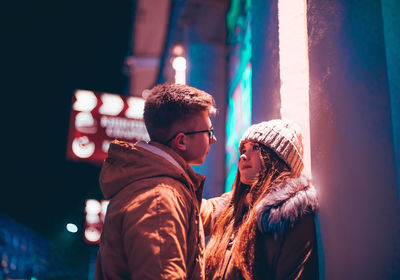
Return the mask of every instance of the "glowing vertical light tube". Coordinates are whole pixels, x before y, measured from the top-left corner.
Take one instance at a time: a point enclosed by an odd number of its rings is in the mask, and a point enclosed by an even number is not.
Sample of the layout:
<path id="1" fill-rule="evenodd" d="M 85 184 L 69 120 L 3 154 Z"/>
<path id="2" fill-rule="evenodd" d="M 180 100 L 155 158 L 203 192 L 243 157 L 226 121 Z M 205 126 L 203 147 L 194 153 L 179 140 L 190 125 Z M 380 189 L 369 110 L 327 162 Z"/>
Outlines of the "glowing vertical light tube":
<path id="1" fill-rule="evenodd" d="M 186 84 L 186 60 L 184 57 L 180 56 L 179 56 L 175 58 L 174 57 L 172 64 L 172 66 L 175 71 L 175 83 L 178 84 Z"/>
<path id="2" fill-rule="evenodd" d="M 285 119 L 290 119 L 296 122 L 301 126 L 304 136 L 303 142 L 304 146 L 304 164 L 305 162 L 304 174 L 311 176 L 310 136 L 309 96 L 309 75 L 308 58 L 307 35 L 307 8 L 305 0 L 278 0 L 278 7 L 279 35 L 279 53 L 281 86 L 280 90 L 281 100 L 281 117 Z"/>

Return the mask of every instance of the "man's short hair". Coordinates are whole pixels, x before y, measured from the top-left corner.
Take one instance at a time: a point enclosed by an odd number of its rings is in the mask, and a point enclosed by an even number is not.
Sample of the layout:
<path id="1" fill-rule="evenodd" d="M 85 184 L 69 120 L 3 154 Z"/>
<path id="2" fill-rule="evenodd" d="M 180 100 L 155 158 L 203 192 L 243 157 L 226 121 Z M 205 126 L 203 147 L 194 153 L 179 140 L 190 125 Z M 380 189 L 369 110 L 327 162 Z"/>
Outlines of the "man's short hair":
<path id="1" fill-rule="evenodd" d="M 163 143 L 175 132 L 171 132 L 173 125 L 183 121 L 192 115 L 207 110 L 209 115 L 215 115 L 216 111 L 215 102 L 212 96 L 204 91 L 186 85 L 172 84 L 166 84 L 168 83 L 154 86 L 146 99 L 144 109 L 144 121 L 151 140 Z"/>

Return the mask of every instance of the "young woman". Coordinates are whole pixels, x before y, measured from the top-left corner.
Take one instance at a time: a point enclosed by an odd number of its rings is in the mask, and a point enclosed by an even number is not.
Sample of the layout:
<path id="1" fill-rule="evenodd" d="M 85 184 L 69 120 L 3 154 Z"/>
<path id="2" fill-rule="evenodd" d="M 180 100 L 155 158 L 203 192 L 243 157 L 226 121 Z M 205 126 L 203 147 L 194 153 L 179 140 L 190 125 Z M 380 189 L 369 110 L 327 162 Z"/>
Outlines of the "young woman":
<path id="1" fill-rule="evenodd" d="M 239 149 L 240 154 L 239 165 L 231 196 L 224 203 L 219 205 L 216 211 L 212 233 L 206 249 L 206 279 L 318 279 L 318 266 L 315 231 L 314 214 L 318 205 L 316 192 L 309 179 L 300 175 L 304 166 L 302 136 L 298 125 L 290 121 L 284 120 L 272 120 L 251 126 L 244 134 L 240 142 Z"/>

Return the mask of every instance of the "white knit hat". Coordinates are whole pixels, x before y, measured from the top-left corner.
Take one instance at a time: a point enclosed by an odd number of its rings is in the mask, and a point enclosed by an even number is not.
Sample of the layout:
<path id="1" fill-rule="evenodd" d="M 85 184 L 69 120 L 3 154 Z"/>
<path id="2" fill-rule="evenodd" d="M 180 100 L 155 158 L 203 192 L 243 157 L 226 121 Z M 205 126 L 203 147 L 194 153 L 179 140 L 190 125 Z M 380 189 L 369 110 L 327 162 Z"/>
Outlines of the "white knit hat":
<path id="1" fill-rule="evenodd" d="M 251 125 L 245 132 L 240 140 L 239 151 L 240 151 L 245 142 L 251 141 L 258 142 L 270 148 L 289 166 L 294 177 L 299 177 L 304 167 L 303 156 L 303 138 L 301 128 L 295 123 L 288 120 L 276 119 Z"/>

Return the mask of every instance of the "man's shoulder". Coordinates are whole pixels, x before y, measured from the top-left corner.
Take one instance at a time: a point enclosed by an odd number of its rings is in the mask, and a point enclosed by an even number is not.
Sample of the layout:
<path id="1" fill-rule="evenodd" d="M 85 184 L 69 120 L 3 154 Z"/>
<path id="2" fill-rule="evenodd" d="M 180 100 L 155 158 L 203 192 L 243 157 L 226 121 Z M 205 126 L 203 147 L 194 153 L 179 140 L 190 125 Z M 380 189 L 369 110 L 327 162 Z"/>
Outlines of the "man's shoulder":
<path id="1" fill-rule="evenodd" d="M 157 188 L 162 188 L 173 189 L 179 191 L 179 192 L 184 191 L 185 193 L 189 191 L 188 190 L 187 184 L 184 180 L 180 180 L 177 178 L 166 175 L 160 175 L 162 176 L 150 177 L 152 178 L 147 178 L 140 180 L 137 181 L 132 184 L 136 189 L 144 189 L 149 190 Z"/>
<path id="2" fill-rule="evenodd" d="M 151 188 L 154 195 L 158 196 L 158 199 L 165 200 L 170 200 L 170 199 L 179 201 L 184 204 L 192 204 L 193 200 L 192 196 L 187 185 L 181 181 L 174 178 L 169 177 L 158 177 L 154 180 Z"/>
<path id="3" fill-rule="evenodd" d="M 141 223 L 141 222 L 145 216 L 149 219 L 158 219 L 162 216 L 162 219 L 170 219 L 174 217 L 178 217 L 189 216 L 193 210 L 194 204 L 189 192 L 185 188 L 181 182 L 168 177 L 158 177 L 151 180 L 143 180 L 140 182 L 135 182 L 136 186 L 129 186 L 110 201 L 110 204 L 112 211 L 115 215 L 114 219 L 121 219 L 122 224 L 132 224 Z M 175 213 L 182 213 L 179 215 L 173 213 Z M 141 187 L 137 185 L 141 183 Z M 128 189 L 132 189 L 131 193 Z"/>
<path id="4" fill-rule="evenodd" d="M 171 198 L 177 199 L 186 203 L 192 203 L 191 194 L 187 186 L 183 182 L 178 180 L 178 179 L 167 176 L 156 176 L 158 177 L 147 178 L 136 181 L 125 187 L 115 198 L 115 200 L 122 204 L 127 205 L 127 204 L 134 205 L 138 206 L 146 200 L 161 199 L 167 199 Z"/>

